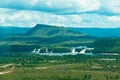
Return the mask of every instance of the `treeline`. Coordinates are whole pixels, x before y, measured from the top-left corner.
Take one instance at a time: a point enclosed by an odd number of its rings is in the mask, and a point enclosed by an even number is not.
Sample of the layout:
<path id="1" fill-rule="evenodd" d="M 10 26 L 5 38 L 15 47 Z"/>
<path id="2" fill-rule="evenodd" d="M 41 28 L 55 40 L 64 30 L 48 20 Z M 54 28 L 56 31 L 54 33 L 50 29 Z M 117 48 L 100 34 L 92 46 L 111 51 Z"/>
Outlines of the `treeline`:
<path id="1" fill-rule="evenodd" d="M 17 41 L 21 42 L 22 41 L 27 42 L 40 43 L 50 43 L 48 44 L 52 43 L 50 44 L 56 43 L 60 43 L 68 41 L 74 41 L 72 42 L 80 41 L 78 42 L 85 41 L 89 41 L 87 40 L 92 41 L 96 40 L 95 39 L 94 37 L 88 36 L 64 36 L 60 35 L 62 36 L 47 37 L 33 37 L 21 36 L 17 36 L 6 38 L 7 39 L 3 41 L 11 41 L 12 42 Z"/>
<path id="2" fill-rule="evenodd" d="M 120 53 L 120 39 L 116 38 L 118 39 L 114 38 L 112 39 L 101 39 L 94 42 L 91 46 L 95 48 L 94 52 L 97 53 Z"/>
<path id="3" fill-rule="evenodd" d="M 120 56 L 115 55 L 113 56 L 114 55 L 106 56 L 98 56 L 100 55 L 94 56 L 90 56 L 90 55 L 88 56 L 80 54 L 78 55 L 73 55 L 75 56 L 71 55 L 57 56 L 43 56 L 38 54 L 28 53 L 11 53 L 13 54 L 9 53 L 5 55 L 4 53 L 4 55 L 0 53 L 0 63 L 6 62 L 6 63 L 10 62 L 15 63 L 20 63 L 18 62 L 23 63 L 34 63 L 32 64 L 37 63 L 39 63 L 44 62 L 42 63 L 46 62 L 44 63 L 49 63 L 49 61 L 53 61 L 51 60 L 56 61 L 56 59 L 58 64 L 59 62 L 58 60 L 62 61 L 62 63 L 75 63 L 84 62 L 82 63 L 86 62 L 84 63 L 88 62 L 90 64 L 92 62 L 98 63 L 100 64 L 104 64 L 102 65 L 107 64 L 105 65 L 112 64 L 118 64 L 116 63 L 120 62 L 119 60 Z M 113 63 L 109 63 L 109 60 L 108 62 L 99 60 L 104 58 L 108 58 L 112 59 L 115 58 L 116 60 L 117 61 Z"/>

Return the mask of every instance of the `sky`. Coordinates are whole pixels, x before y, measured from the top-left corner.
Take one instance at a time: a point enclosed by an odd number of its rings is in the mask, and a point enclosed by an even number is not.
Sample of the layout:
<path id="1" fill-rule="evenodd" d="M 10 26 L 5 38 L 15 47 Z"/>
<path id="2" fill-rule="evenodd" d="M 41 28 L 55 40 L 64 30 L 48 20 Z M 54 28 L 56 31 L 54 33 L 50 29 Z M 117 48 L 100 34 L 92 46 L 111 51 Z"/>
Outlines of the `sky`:
<path id="1" fill-rule="evenodd" d="M 89 27 L 109 28 L 120 27 L 120 1 L 118 0 L 0 0 L 0 26 L 9 26 L 28 27 L 33 27 L 37 24 L 44 24 L 61 26 L 70 27 L 77 27 L 86 28 L 84 27 L 91 28 Z"/>

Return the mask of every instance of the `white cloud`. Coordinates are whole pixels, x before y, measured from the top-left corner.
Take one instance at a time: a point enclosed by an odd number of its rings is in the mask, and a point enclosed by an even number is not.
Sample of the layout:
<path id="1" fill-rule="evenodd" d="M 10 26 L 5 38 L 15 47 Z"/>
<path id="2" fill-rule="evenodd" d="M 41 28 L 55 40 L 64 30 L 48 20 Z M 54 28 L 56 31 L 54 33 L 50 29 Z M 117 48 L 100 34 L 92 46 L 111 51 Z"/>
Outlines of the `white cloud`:
<path id="1" fill-rule="evenodd" d="M 56 25 L 60 26 L 73 27 L 118 27 L 120 26 L 119 21 L 120 23 L 120 17 L 116 16 L 108 16 L 96 14 L 83 14 L 67 15 L 57 15 L 49 13 L 42 12 L 36 11 L 28 11 L 20 10 L 22 11 L 14 10 L 4 9 L 0 9 L 0 25 L 9 26 L 16 26 L 25 27 L 23 26 L 28 27 L 33 27 L 37 24 L 45 24 Z"/>
<path id="2" fill-rule="evenodd" d="M 32 27 L 37 24 L 46 24 L 59 25 L 73 27 L 111 27 L 120 27 L 120 1 L 118 0 L 29 0 L 31 1 L 25 0 L 0 0 L 0 8 L 0 25 L 19 26 L 26 26 Z"/>
<path id="3" fill-rule="evenodd" d="M 118 0 L 106 0 L 106 3 L 105 0 L 103 0 L 102 4 L 103 2 L 103 8 L 107 8 L 105 9 L 109 11 L 109 12 L 116 13 L 120 13 L 120 1 Z"/>
<path id="4" fill-rule="evenodd" d="M 114 22 L 120 22 L 120 16 L 111 16 L 107 18 L 109 21 Z"/>
<path id="5" fill-rule="evenodd" d="M 76 6 L 77 5 L 78 10 L 80 7 L 81 9 L 77 11 L 82 11 L 80 12 L 85 11 L 91 11 L 98 10 L 101 6 L 100 2 L 97 0 L 77 0 L 76 4 L 77 2 Z"/>
<path id="6" fill-rule="evenodd" d="M 0 5 L 1 8 L 11 8 L 18 9 L 31 10 L 35 10 L 47 12 L 58 13 L 58 14 L 60 13 L 64 13 L 62 14 L 66 13 L 70 14 L 71 13 L 89 12 L 93 11 L 97 11 L 97 13 L 101 13 L 101 11 L 104 12 L 105 15 L 108 15 L 105 13 L 120 13 L 120 1 L 118 0 L 29 0 L 31 1 L 25 0 L 0 0 L 0 3 L 3 3 L 1 4 Z"/>
<path id="7" fill-rule="evenodd" d="M 56 15 L 48 13 L 41 12 L 35 11 L 19 11 L 12 10 L 12 11 L 8 9 L 7 10 L 5 9 L 0 9 L 0 18 L 1 16 L 0 20 L 0 22 L 1 20 L 0 25 L 12 26 L 10 25 L 17 26 L 24 26 L 22 27 L 27 26 L 25 27 L 29 26 L 32 27 L 37 24 L 48 24 L 57 25 L 62 26 L 60 25 L 65 26 L 70 26 L 74 24 L 80 24 L 78 23 L 82 22 L 82 20 L 81 16 L 77 15 Z M 10 15 L 9 12 L 11 12 L 11 13 Z M 13 14 L 12 12 L 13 11 Z"/>

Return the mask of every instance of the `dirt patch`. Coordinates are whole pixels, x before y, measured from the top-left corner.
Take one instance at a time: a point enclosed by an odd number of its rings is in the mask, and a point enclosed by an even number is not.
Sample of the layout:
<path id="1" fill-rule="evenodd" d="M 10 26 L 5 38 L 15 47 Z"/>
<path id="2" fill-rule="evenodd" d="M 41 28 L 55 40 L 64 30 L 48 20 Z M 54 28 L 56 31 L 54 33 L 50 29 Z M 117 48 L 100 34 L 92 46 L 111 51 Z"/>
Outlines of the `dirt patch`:
<path id="1" fill-rule="evenodd" d="M 0 72 L 0 76 L 1 75 L 7 74 L 13 72 L 11 71 L 2 71 L 4 72 Z"/>
<path id="2" fill-rule="evenodd" d="M 10 66 L 13 66 L 15 64 L 7 64 L 3 66 L 0 66 L 0 68 L 6 68 Z"/>
<path id="3" fill-rule="evenodd" d="M 41 70 L 51 68 L 49 67 L 37 67 L 34 69 L 40 69 Z"/>

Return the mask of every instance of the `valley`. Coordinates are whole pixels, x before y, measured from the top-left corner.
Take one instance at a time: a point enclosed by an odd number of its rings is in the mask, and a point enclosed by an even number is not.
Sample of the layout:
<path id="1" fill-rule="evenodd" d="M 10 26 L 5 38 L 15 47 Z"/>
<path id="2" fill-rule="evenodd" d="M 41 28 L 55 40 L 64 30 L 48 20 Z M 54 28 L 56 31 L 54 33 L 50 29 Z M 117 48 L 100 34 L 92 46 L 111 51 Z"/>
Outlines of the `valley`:
<path id="1" fill-rule="evenodd" d="M 24 30 L 24 31 L 18 34 L 14 35 L 8 35 L 4 37 L 1 38 L 0 43 L 0 80 L 120 80 L 120 55 L 114 55 L 114 53 L 120 54 L 120 47 L 119 42 L 120 44 L 120 39 L 118 36 L 117 38 L 113 37 L 103 37 L 89 36 L 89 34 L 85 34 L 81 32 L 69 29 L 69 28 L 62 27 L 49 25 L 37 24 L 35 27 L 28 30 Z M 67 53 L 71 54 L 72 52 L 75 53 L 80 53 L 81 48 L 82 49 L 88 49 L 94 48 L 93 52 L 92 50 L 92 55 L 77 54 L 73 55 L 63 55 L 63 53 Z M 42 49 L 39 53 L 39 54 L 33 53 L 34 49 Z M 49 55 L 39 55 L 45 53 L 47 49 Z M 101 53 L 105 53 L 107 55 L 102 55 Z M 54 53 L 55 55 L 51 54 Z M 52 51 L 52 53 L 49 52 Z M 56 54 L 58 53 L 59 55 Z"/>
<path id="2" fill-rule="evenodd" d="M 46 47 L 51 51 L 53 51 L 55 53 L 67 53 L 71 52 L 70 48 L 81 46 L 85 46 L 89 47 L 94 48 L 94 49 L 93 53 L 120 53 L 120 47 L 119 42 L 120 44 L 120 38 L 108 37 L 110 38 L 106 37 L 107 38 L 101 37 L 103 38 L 97 37 L 89 36 L 89 34 L 85 34 L 78 31 L 72 30 L 68 28 L 57 26 L 47 25 L 41 24 L 37 24 L 36 26 L 31 29 L 28 29 L 27 32 L 25 27 L 25 30 L 23 29 L 25 33 L 21 32 L 21 35 L 6 36 L 6 38 L 3 38 L 0 42 L 0 46 L 1 52 L 7 53 L 6 52 L 6 51 L 9 52 L 32 52 L 35 48 L 39 48 Z M 44 52 L 44 51 L 45 50 L 41 51 Z"/>

